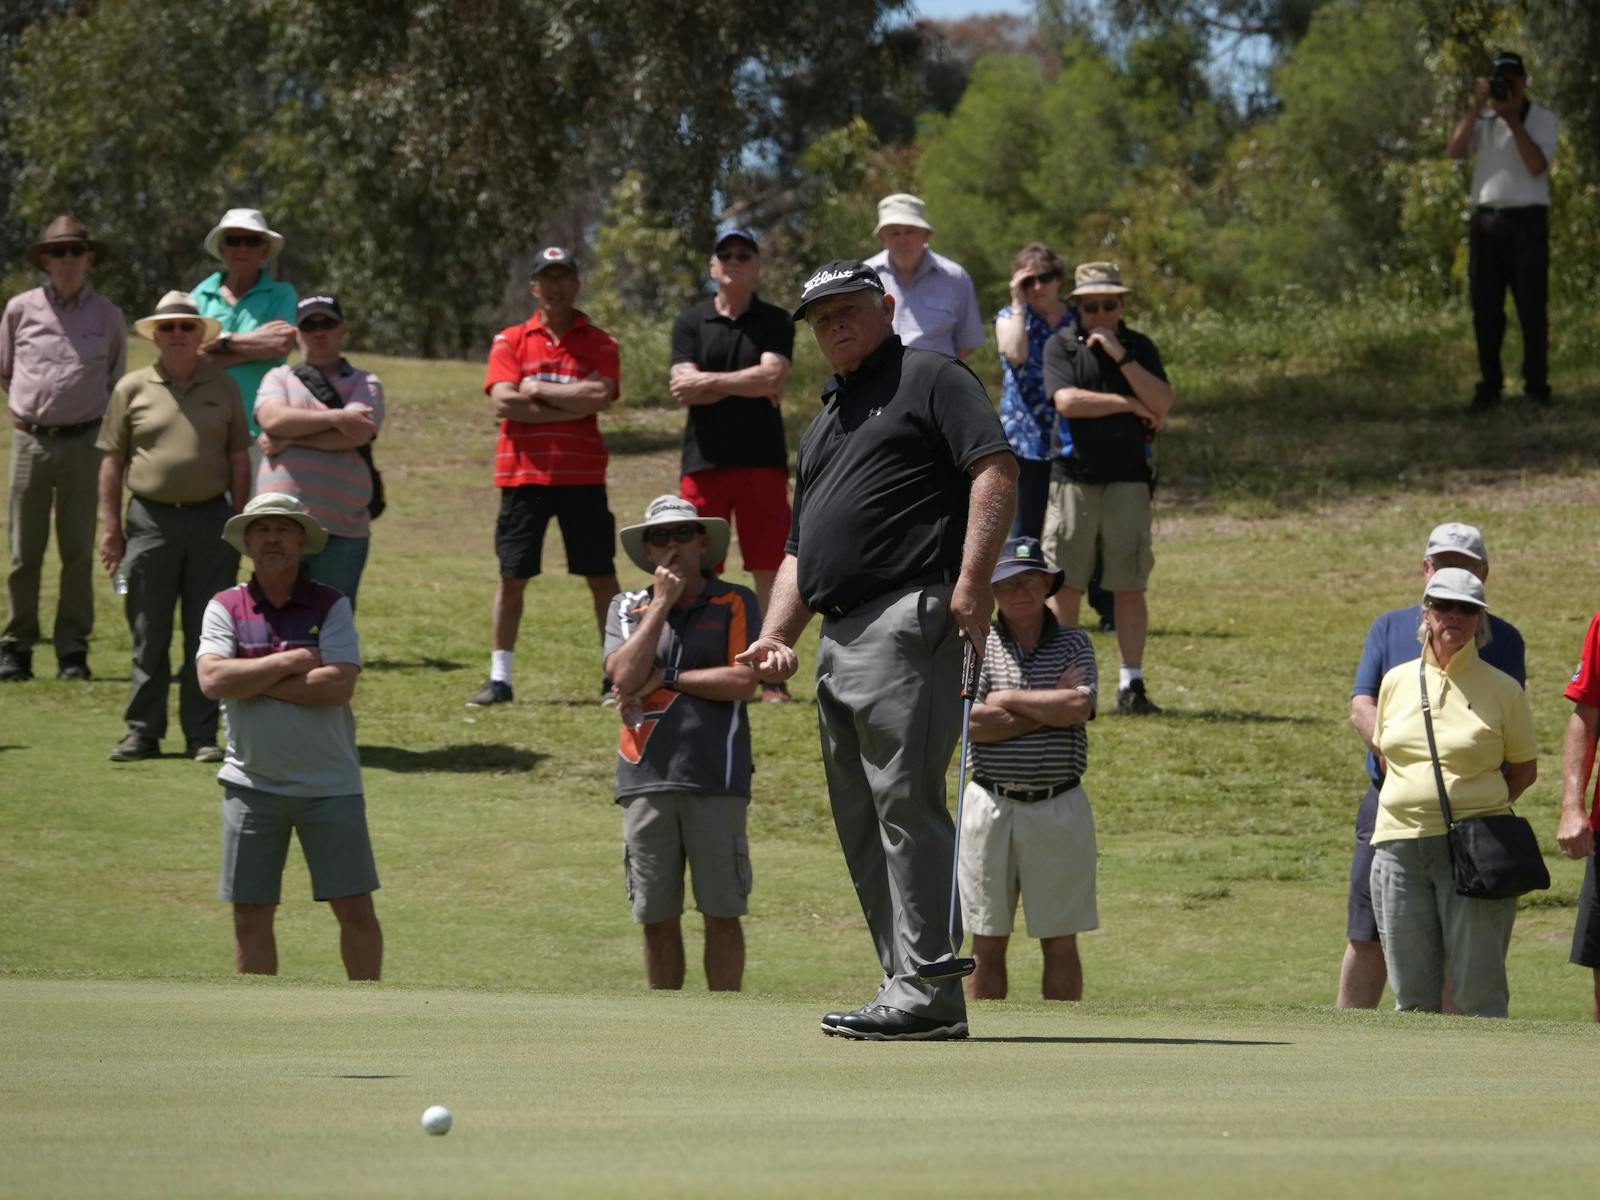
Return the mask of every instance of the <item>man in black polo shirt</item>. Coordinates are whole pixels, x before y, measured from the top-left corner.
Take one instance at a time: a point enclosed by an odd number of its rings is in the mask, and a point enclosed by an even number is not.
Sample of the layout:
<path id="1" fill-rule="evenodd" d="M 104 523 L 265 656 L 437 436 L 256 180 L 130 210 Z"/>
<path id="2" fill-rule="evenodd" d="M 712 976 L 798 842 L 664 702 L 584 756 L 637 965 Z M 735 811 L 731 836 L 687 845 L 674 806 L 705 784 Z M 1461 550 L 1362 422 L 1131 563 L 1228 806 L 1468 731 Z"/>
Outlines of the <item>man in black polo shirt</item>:
<path id="1" fill-rule="evenodd" d="M 803 437 L 797 461 L 793 524 L 762 634 L 738 660 L 753 665 L 764 680 L 785 680 L 798 667 L 794 644 L 815 612 L 823 613 L 816 688 L 823 756 L 837 831 L 882 967 L 884 978 L 874 998 L 855 1012 L 826 1014 L 821 1025 L 826 1034 L 873 1040 L 965 1038 L 965 999 L 958 979 L 926 984 L 916 969 L 951 955 L 947 925 L 955 830 L 945 801 L 945 773 L 960 732 L 961 636 L 984 646 L 993 599 L 990 575 L 1012 518 L 1017 468 L 993 408 L 977 378 L 961 362 L 933 352 L 906 349 L 892 331 L 894 304 L 876 273 L 860 261 L 840 260 L 827 264 L 807 280 L 794 320 L 808 319 L 824 355 L 837 372 L 824 389 L 825 407 Z"/>
<path id="2" fill-rule="evenodd" d="M 1044 385 L 1058 412 L 1067 420 L 1073 446 L 1068 456 L 1054 462 L 1042 542 L 1046 554 L 1064 571 L 1066 582 L 1051 604 L 1062 625 L 1077 627 L 1080 602 L 1094 568 L 1097 545 L 1103 558 L 1102 585 L 1114 595 L 1115 626 L 1121 667 L 1116 706 L 1118 713 L 1145 715 L 1161 711 L 1146 695 L 1141 662 L 1149 623 L 1145 591 L 1154 560 L 1151 542 L 1151 472 L 1148 442 L 1164 424 L 1174 399 L 1155 342 L 1121 323 L 1127 293 L 1115 263 L 1082 263 L 1077 269 L 1072 301 L 1078 316 L 1045 343 Z"/>
<path id="3" fill-rule="evenodd" d="M 679 315 L 672 331 L 671 393 L 688 410 L 683 442 L 680 492 L 703 516 L 735 520 L 744 564 L 754 579 L 758 601 L 765 609 L 782 556 L 791 516 L 788 498 L 788 463 L 780 401 L 792 354 L 795 327 L 787 312 L 760 299 L 755 292 L 762 266 L 757 241 L 747 229 L 731 229 L 719 235 L 708 267 L 718 294 Z M 788 700 L 786 688 L 773 684 L 764 689 L 764 700 Z"/>

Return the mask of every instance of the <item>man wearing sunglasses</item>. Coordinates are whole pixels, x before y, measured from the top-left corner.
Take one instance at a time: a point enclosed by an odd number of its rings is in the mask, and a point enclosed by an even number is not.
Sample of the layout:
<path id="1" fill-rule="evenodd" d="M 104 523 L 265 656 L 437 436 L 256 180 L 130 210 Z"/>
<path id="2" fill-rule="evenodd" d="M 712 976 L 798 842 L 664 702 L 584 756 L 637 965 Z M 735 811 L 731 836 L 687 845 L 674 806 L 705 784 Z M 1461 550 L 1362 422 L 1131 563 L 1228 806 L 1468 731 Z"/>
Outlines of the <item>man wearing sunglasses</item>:
<path id="1" fill-rule="evenodd" d="M 608 609 L 604 643 L 606 673 L 615 681 L 621 724 L 615 794 L 623 813 L 625 880 L 635 922 L 642 925 L 647 982 L 651 988 L 680 989 L 686 972 L 681 924 L 685 863 L 690 869 L 696 906 L 704 920 L 704 966 L 709 990 L 740 990 L 745 956 L 741 923 L 752 881 L 746 830 L 752 763 L 746 705 L 757 685 L 755 670 L 734 660 L 746 650 L 761 618 L 753 593 L 721 579 L 710 569 L 727 551 L 730 527 L 721 517 L 702 517 L 688 499 L 661 495 L 648 506 L 643 521 L 620 531 L 622 548 L 635 565 L 654 576 L 652 586 L 619 594 Z"/>
<path id="2" fill-rule="evenodd" d="M 47 277 L 47 283 L 11 298 L 0 318 L 0 386 L 6 390 L 13 431 L 9 480 L 9 531 L 8 616 L 0 638 L 0 682 L 32 679 L 32 645 L 41 639 L 39 592 L 53 509 L 61 571 L 52 638 L 61 680 L 89 680 L 87 649 L 94 618 L 93 577 L 96 491 L 101 455 L 95 440 L 113 387 L 125 369 L 126 327 L 123 312 L 88 284 L 89 271 L 104 248 L 74 216 L 57 216 L 26 253 L 27 261 Z"/>
<path id="3" fill-rule="evenodd" d="M 1341 965 L 1336 1003 L 1339 1008 L 1377 1008 L 1388 977 L 1369 885 L 1374 852 L 1370 840 L 1376 822 L 1380 789 L 1383 781 L 1373 741 L 1379 691 L 1384 675 L 1393 667 L 1419 657 L 1418 630 L 1423 615 L 1420 603 L 1382 613 L 1370 626 L 1357 667 L 1350 702 L 1350 719 L 1368 751 L 1365 765 L 1370 784 L 1358 807 L 1347 903 L 1347 947 Z M 1444 568 L 1462 568 L 1485 582 L 1490 571 L 1483 539 L 1477 527 L 1450 521 L 1433 528 L 1427 540 L 1421 566 L 1425 582 Z M 1524 639 L 1512 623 L 1488 613 L 1489 637 L 1479 650 L 1479 658 L 1525 686 Z"/>
<path id="4" fill-rule="evenodd" d="M 680 492 L 703 515 L 737 520 L 743 564 L 753 577 L 759 602 L 765 607 L 781 560 L 790 519 L 786 441 L 780 403 L 793 351 L 794 325 L 786 311 L 760 299 L 755 290 L 762 266 L 758 243 L 750 230 L 732 228 L 719 235 L 708 267 L 717 295 L 681 313 L 673 327 L 670 390 L 687 411 L 682 453 Z M 786 687 L 764 688 L 764 700 L 788 700 Z"/>
<path id="5" fill-rule="evenodd" d="M 386 413 L 382 384 L 375 374 L 354 367 L 341 355 L 348 326 L 338 297 L 319 292 L 298 301 L 296 322 L 303 363 L 275 368 L 262 380 L 255 413 L 262 432 L 257 444 L 265 454 L 255 476 L 254 492 L 293 494 L 328 534 L 323 549 L 302 559 L 313 580 L 339 590 L 356 607 L 357 593 L 370 545 L 374 472 L 362 449 L 374 440 Z"/>
<path id="6" fill-rule="evenodd" d="M 1044 356 L 1045 387 L 1070 433 L 1071 451 L 1054 462 L 1043 542 L 1046 554 L 1065 572 L 1066 583 L 1051 603 L 1057 618 L 1067 627 L 1078 627 L 1080 604 L 1094 570 L 1097 545 L 1102 557 L 1102 586 L 1113 594 L 1120 672 L 1116 711 L 1143 716 L 1161 711 L 1147 696 L 1141 668 L 1148 625 L 1146 586 L 1154 561 L 1151 540 L 1151 497 L 1153 480 L 1149 444 L 1165 423 L 1174 399 L 1155 342 L 1123 323 L 1125 297 L 1130 293 L 1115 263 L 1095 262 L 1078 266 L 1072 296 L 1077 320 L 1049 339 Z"/>

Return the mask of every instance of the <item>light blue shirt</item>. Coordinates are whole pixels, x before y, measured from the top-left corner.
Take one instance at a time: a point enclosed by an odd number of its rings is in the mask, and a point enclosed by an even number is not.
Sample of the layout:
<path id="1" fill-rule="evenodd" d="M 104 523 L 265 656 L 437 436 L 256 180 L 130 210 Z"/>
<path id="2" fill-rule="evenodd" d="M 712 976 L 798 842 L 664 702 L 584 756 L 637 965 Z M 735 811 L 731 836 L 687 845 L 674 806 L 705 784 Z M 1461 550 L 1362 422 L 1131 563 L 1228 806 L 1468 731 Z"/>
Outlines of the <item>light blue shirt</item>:
<path id="1" fill-rule="evenodd" d="M 952 356 L 981 346 L 985 339 L 974 286 L 967 272 L 957 263 L 926 248 L 908 289 L 903 287 L 890 262 L 887 249 L 865 261 L 876 270 L 895 303 L 893 329 L 907 347 L 934 351 Z"/>

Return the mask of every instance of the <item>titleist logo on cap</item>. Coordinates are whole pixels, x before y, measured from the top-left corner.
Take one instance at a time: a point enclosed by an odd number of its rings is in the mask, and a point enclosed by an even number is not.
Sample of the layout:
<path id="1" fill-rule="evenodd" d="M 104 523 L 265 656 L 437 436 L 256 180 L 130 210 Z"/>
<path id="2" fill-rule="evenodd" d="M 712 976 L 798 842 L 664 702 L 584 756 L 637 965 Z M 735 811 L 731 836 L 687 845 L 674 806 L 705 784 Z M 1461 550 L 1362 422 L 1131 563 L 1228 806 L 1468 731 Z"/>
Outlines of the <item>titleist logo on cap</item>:
<path id="1" fill-rule="evenodd" d="M 832 270 L 825 268 L 818 271 L 805 282 L 802 290 L 807 291 L 832 281 L 848 278 L 857 273 L 853 270 Z"/>

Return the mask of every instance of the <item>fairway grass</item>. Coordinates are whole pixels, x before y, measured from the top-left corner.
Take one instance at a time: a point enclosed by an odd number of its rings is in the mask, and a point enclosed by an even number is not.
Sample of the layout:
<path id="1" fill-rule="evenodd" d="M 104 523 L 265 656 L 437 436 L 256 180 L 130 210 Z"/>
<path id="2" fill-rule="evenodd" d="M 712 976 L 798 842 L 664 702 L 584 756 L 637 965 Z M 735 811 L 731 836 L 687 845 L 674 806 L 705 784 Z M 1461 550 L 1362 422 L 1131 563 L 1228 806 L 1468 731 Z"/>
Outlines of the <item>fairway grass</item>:
<path id="1" fill-rule="evenodd" d="M 1600 1043 L 1581 1025 L 1250 1009 L 1175 1014 L 1145 1007 L 1091 1014 L 1061 1005 L 976 1005 L 967 1043 L 859 1044 L 821 1036 L 818 1007 L 747 995 L 566 996 L 274 983 L 129 983 L 0 980 L 5 1146 L 0 1158 L 0 1195 L 33 1197 L 836 1196 L 1335 1196 L 1363 1191 L 1398 1197 L 1592 1195 L 1595 1155 L 1581 1122 L 1600 1074 Z M 417 1119 L 431 1102 L 451 1108 L 456 1128 L 444 1139 L 424 1135 Z"/>

